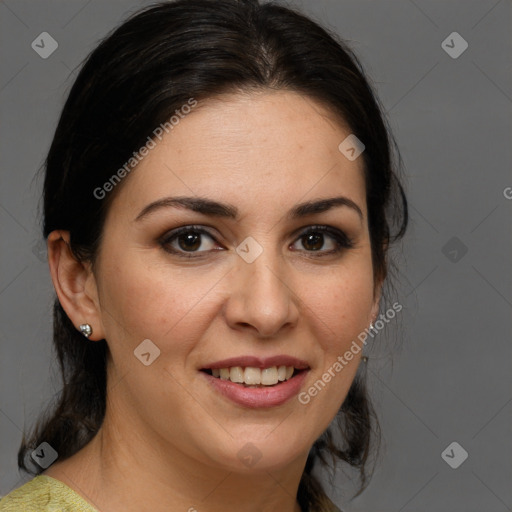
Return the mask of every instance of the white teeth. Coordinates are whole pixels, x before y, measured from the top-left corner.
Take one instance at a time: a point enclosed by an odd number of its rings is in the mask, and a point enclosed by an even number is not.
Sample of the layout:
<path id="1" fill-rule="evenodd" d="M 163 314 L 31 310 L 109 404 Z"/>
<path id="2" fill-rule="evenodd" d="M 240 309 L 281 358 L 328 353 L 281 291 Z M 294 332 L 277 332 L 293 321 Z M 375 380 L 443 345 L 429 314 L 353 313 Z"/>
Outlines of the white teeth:
<path id="1" fill-rule="evenodd" d="M 244 381 L 244 371 L 242 367 L 232 367 L 229 372 L 230 378 L 231 381 L 237 383 L 243 383 Z"/>
<path id="2" fill-rule="evenodd" d="M 268 385 L 273 385 L 278 383 L 278 376 L 277 369 L 274 365 L 274 367 L 263 369 L 261 372 L 261 384 Z"/>
<path id="3" fill-rule="evenodd" d="M 263 369 L 252 367 L 244 367 L 237 366 L 228 368 L 212 369 L 212 375 L 223 380 L 229 380 L 236 383 L 244 384 L 250 386 L 271 386 L 290 379 L 294 372 L 294 367 L 282 365 L 278 367 L 276 366 Z"/>
<path id="4" fill-rule="evenodd" d="M 252 385 L 261 384 L 261 370 L 258 368 L 250 367 L 246 367 L 244 373 L 244 380 L 245 384 Z"/>

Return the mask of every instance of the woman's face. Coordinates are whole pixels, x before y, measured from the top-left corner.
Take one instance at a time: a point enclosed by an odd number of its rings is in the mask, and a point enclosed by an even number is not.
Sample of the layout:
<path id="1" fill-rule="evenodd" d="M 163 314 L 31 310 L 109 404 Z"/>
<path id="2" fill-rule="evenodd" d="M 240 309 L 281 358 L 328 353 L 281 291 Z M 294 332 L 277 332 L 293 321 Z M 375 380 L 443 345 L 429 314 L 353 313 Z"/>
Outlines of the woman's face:
<path id="1" fill-rule="evenodd" d="M 249 96 L 235 95 L 198 105 L 158 143 L 122 183 L 108 213 L 95 273 L 100 329 L 110 347 L 109 380 L 110 419 L 133 433 L 156 452 L 163 449 L 208 465 L 236 471 L 279 469 L 304 456 L 334 417 L 345 398 L 360 361 L 360 351 L 339 370 L 340 360 L 377 312 L 367 218 L 362 158 L 349 161 L 337 147 L 351 132 L 341 127 L 315 102 L 294 93 L 280 91 Z M 344 197 L 329 209 L 296 210 L 300 204 Z M 170 200 L 188 197 L 188 206 L 201 198 L 211 212 L 194 211 Z M 228 374 L 233 381 L 279 383 L 258 388 L 226 380 Z M 278 367 L 295 367 L 296 376 L 281 382 L 292 370 Z"/>

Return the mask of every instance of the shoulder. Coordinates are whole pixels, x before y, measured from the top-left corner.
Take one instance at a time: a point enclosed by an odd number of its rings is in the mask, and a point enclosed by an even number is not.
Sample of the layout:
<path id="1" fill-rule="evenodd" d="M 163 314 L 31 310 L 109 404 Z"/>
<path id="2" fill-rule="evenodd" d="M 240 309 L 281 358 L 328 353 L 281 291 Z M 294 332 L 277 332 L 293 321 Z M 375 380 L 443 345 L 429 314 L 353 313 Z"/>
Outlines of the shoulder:
<path id="1" fill-rule="evenodd" d="M 48 512 L 57 510 L 60 512 L 98 512 L 90 505 L 83 498 L 62 482 L 46 475 L 38 475 L 31 480 L 20 487 L 12 491 L 0 500 L 0 512 Z"/>
<path id="2" fill-rule="evenodd" d="M 12 491 L 0 500 L 0 512 L 12 512 L 16 511 L 37 512 L 47 510 L 50 500 L 50 493 L 48 487 L 48 483 L 43 479 L 37 476 L 20 487 Z"/>

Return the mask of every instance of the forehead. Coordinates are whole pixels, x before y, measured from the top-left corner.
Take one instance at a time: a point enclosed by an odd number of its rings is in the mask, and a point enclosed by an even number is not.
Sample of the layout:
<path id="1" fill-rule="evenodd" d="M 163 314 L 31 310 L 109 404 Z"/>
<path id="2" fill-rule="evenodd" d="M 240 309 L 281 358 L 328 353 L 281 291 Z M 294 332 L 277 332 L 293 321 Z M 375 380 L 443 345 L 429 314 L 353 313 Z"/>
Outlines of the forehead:
<path id="1" fill-rule="evenodd" d="M 275 91 L 262 93 L 227 95 L 201 102 L 175 124 L 172 130 L 164 135 L 133 170 L 120 191 L 119 196 L 124 206 L 133 209 L 161 197 L 184 194 L 211 197 L 243 205 L 261 207 L 263 201 L 278 207 L 288 198 L 292 202 L 341 193 L 360 203 L 361 209 L 365 210 L 365 190 L 362 157 L 350 162 L 337 148 L 350 133 L 350 128 L 342 124 L 320 103 L 294 92 Z"/>

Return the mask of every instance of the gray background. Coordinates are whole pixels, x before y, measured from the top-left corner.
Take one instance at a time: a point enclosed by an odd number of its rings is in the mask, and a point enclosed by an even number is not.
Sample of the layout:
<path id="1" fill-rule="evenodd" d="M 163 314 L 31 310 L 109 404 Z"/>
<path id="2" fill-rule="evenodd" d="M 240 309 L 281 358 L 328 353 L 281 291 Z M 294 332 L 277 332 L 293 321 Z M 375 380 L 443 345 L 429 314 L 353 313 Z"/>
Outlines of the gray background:
<path id="1" fill-rule="evenodd" d="M 511 1 L 437 0 L 335 1 L 307 0 L 290 2 L 350 41 L 375 83 L 403 155 L 412 222 L 404 244 L 398 293 L 390 298 L 406 306 L 395 323 L 376 339 L 369 365 L 370 379 L 383 431 L 383 449 L 369 490 L 351 502 L 345 476 L 340 470 L 329 493 L 347 511 L 503 512 L 512 509 L 512 433 L 511 310 L 512 304 L 511 237 L 512 200 L 505 198 L 506 187 L 512 187 L 511 162 L 511 19 Z M 58 381 L 52 378 L 50 303 L 53 293 L 38 228 L 38 200 L 42 181 L 34 177 L 48 150 L 63 102 L 82 59 L 108 31 L 143 3 L 135 1 L 30 1 L 8 0 L 0 2 L 0 117 L 1 184 L 0 189 L 1 255 L 0 282 L 0 496 L 28 479 L 17 473 L 16 454 L 22 431 L 59 389 Z M 30 46 L 42 31 L 48 31 L 60 46 L 48 59 L 42 59 Z M 461 466 L 453 470 L 440 455 L 455 440 L 470 454 Z M 440 45 L 455 30 L 470 44 L 467 50 L 455 60 Z M 393 342 L 395 325 L 404 333 L 400 351 Z M 452 461 L 461 454 L 456 448 Z"/>

